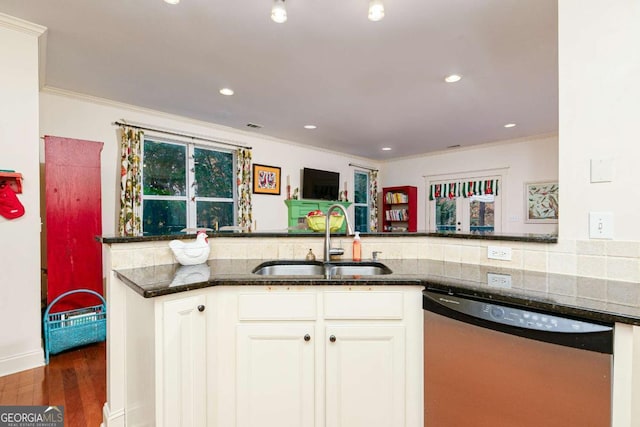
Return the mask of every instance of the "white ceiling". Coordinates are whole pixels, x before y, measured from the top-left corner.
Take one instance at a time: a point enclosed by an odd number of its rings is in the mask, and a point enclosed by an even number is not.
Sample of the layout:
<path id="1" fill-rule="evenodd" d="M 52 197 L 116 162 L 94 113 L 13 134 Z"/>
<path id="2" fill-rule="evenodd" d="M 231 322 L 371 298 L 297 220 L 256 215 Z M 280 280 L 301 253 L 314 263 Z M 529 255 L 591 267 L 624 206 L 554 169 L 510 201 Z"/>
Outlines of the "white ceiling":
<path id="1" fill-rule="evenodd" d="M 459 146 L 558 132 L 557 0 L 384 0 L 386 16 L 381 22 L 367 21 L 367 0 L 286 0 L 289 20 L 281 25 L 270 20 L 271 0 L 183 0 L 174 7 L 161 0 L 0 0 L 0 11 L 47 27 L 46 85 L 246 130 L 248 122 L 265 126 L 253 132 L 372 159 L 397 158 Z M 450 72 L 464 75 L 461 82 L 449 85 L 442 80 Z M 218 89 L 231 86 L 236 94 L 231 97 L 221 96 Z M 313 131 L 302 129 L 305 123 L 319 126 Z M 504 123 L 517 122 L 516 128 L 504 129 Z M 391 147 L 393 151 L 381 152 L 381 147 Z"/>

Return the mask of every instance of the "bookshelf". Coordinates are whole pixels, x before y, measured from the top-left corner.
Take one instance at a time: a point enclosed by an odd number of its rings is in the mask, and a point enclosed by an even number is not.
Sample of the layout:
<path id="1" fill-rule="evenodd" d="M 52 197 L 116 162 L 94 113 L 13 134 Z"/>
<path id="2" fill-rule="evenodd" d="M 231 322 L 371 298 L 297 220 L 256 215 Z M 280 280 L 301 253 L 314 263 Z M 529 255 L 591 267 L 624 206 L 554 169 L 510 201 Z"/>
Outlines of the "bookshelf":
<path id="1" fill-rule="evenodd" d="M 398 186 L 396 187 L 387 187 L 383 188 L 383 214 L 382 212 L 383 231 L 387 232 L 398 231 L 417 232 L 417 187 L 411 186 Z"/>

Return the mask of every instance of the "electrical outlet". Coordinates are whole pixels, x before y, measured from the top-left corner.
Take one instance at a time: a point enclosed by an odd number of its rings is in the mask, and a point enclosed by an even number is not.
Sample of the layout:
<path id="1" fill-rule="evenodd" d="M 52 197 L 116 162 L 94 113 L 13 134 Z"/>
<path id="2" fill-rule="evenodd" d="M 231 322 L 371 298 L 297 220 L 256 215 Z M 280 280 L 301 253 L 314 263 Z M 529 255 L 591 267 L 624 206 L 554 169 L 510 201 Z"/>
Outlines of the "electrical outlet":
<path id="1" fill-rule="evenodd" d="M 512 260 L 512 249 L 509 247 L 503 247 L 489 246 L 487 252 L 487 258 L 492 259 L 510 261 Z"/>
<path id="2" fill-rule="evenodd" d="M 487 273 L 487 282 L 489 287 L 504 288 L 511 288 L 512 286 L 511 275 L 507 274 Z"/>

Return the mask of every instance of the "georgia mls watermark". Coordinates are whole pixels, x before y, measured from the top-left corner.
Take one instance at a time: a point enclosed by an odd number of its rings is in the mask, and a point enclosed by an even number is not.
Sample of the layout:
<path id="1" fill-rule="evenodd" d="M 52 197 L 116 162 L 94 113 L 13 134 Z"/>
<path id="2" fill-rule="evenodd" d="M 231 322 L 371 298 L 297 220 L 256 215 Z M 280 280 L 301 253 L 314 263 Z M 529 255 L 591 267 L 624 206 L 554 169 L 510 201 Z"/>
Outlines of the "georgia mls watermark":
<path id="1" fill-rule="evenodd" d="M 0 427 L 64 427 L 64 406 L 0 406 Z"/>

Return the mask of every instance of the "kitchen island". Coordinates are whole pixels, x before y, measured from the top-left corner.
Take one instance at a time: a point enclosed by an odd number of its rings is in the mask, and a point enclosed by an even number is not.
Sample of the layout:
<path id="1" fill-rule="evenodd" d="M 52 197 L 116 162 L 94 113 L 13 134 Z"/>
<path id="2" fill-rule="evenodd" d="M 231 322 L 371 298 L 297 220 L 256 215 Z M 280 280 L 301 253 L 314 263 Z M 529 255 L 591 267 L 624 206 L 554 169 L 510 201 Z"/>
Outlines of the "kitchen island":
<path id="1" fill-rule="evenodd" d="M 386 384 L 387 395 L 417 400 L 401 411 L 376 403 L 381 412 L 397 417 L 394 425 L 422 425 L 420 383 L 415 380 L 421 378 L 421 290 L 426 287 L 462 287 L 470 293 L 497 301 L 523 304 L 532 308 L 616 325 L 614 380 L 614 425 L 629 426 L 636 420 L 632 405 L 639 397 L 633 393 L 638 374 L 636 362 L 640 320 L 640 311 L 637 306 L 599 300 L 593 297 L 594 290 L 603 285 L 611 295 L 633 294 L 633 284 L 518 269 L 426 259 L 383 259 L 384 263 L 394 272 L 390 275 L 334 278 L 257 276 L 251 271 L 266 258 L 211 259 L 204 265 L 187 268 L 174 264 L 165 251 L 166 241 L 105 243 L 111 268 L 108 279 L 109 321 L 108 401 L 105 407 L 105 425 L 140 425 L 153 414 L 155 425 L 232 425 L 251 425 L 251 414 L 268 414 L 269 408 L 255 406 L 263 391 L 257 378 L 235 369 L 239 366 L 272 367 L 275 373 L 294 363 L 314 372 L 312 380 L 302 375 L 295 378 L 311 397 L 297 399 L 290 409 L 297 419 L 315 420 L 316 425 L 335 425 L 329 421 L 339 415 L 340 402 L 329 399 L 331 387 L 338 387 L 337 378 L 327 373 L 330 366 L 341 366 L 331 352 L 331 335 L 341 341 L 332 328 L 348 332 L 355 343 L 363 339 L 361 326 L 377 326 L 383 335 L 369 337 L 371 343 L 387 342 L 386 354 L 404 354 L 407 360 L 402 375 L 397 373 L 386 378 L 402 377 L 405 384 Z M 288 346 L 288 354 L 305 355 L 304 343 L 314 343 L 311 360 L 301 356 L 278 363 L 251 358 L 251 348 L 259 348 L 260 354 L 269 354 L 270 346 Z M 487 273 L 498 273 L 511 276 L 511 288 L 489 287 Z M 175 337 L 198 336 L 205 338 L 172 343 L 156 336 L 160 330 Z M 385 245 L 375 242 L 388 255 L 403 237 L 384 237 Z M 280 238 L 273 243 L 286 250 L 275 253 L 274 259 L 289 251 L 290 239 Z M 399 345 L 397 328 L 401 328 L 406 339 Z M 305 239 L 299 246 L 306 247 L 315 243 Z M 153 255 L 141 253 L 153 246 Z M 171 406 L 180 410 L 161 413 Z M 218 242 L 212 238 L 212 253 Z M 275 341 L 264 338 L 274 336 L 281 337 Z M 333 305 L 342 309 L 327 311 Z M 137 267 L 130 263 L 138 257 Z M 166 419 L 179 424 L 162 423 Z M 167 365 L 181 368 L 167 370 Z M 360 311 L 363 306 L 373 311 Z M 204 411 L 205 417 L 194 416 Z"/>

